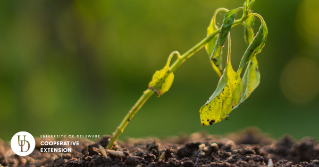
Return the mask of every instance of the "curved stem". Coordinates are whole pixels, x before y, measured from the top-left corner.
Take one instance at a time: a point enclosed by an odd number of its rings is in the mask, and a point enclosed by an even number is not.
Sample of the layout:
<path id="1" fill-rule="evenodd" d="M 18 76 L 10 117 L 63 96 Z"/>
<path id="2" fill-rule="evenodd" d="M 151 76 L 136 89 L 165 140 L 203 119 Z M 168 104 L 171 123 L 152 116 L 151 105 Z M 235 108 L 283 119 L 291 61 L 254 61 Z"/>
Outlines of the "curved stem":
<path id="1" fill-rule="evenodd" d="M 264 20 L 262 16 L 260 14 L 256 13 L 252 13 L 250 14 L 259 18 L 260 22 L 264 22 Z"/>
<path id="2" fill-rule="evenodd" d="M 135 114 L 143 105 L 154 93 L 151 89 L 147 89 L 128 113 L 122 121 L 118 128 L 116 130 L 113 136 L 109 142 L 106 148 L 111 149 L 114 143 L 117 139 L 119 135 L 123 133 L 124 129 L 130 121 Z M 220 32 L 220 28 L 219 28 L 210 35 L 205 38 L 178 58 L 173 64 L 170 68 L 170 71 L 173 72 L 187 59 L 203 47 L 211 40 Z M 247 17 L 243 16 L 240 20 L 236 20 L 233 24 L 232 27 L 236 26 L 237 25 L 242 24 Z"/>
<path id="3" fill-rule="evenodd" d="M 112 148 L 114 142 L 116 141 L 120 134 L 122 134 L 124 129 L 128 123 L 129 123 L 131 119 L 135 114 L 143 105 L 147 100 L 150 97 L 155 93 L 152 90 L 148 89 L 147 90 L 143 92 L 143 94 L 140 98 L 132 108 L 122 121 L 120 125 L 117 128 L 115 132 L 115 133 L 110 141 L 107 146 L 107 149 L 111 149 L 111 146 Z"/>

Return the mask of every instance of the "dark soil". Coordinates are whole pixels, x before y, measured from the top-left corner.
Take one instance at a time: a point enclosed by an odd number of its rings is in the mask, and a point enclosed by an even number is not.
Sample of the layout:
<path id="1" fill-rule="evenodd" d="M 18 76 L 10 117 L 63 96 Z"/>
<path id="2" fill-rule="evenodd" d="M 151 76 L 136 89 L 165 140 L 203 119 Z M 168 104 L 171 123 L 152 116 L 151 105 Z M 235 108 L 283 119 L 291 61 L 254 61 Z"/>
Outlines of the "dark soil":
<path id="1" fill-rule="evenodd" d="M 25 157 L 21 157 L 14 154 L 11 149 L 9 143 L 6 144 L 0 139 L 0 166 L 84 166 L 164 166 L 168 166 L 172 167 L 177 166 L 189 167 L 196 166 L 218 166 L 222 167 L 239 166 L 267 166 L 270 158 L 275 166 L 290 166 L 319 167 L 319 146 L 316 139 L 306 137 L 297 142 L 287 135 L 276 141 L 254 128 L 249 128 L 244 131 L 237 133 L 225 136 L 227 137 L 210 135 L 205 133 L 195 133 L 189 136 L 185 135 L 181 135 L 163 139 L 150 138 L 142 139 L 134 139 L 130 138 L 125 141 L 120 141 L 113 146 L 113 150 L 120 151 L 123 156 L 119 157 L 109 153 L 107 158 L 102 155 L 98 148 L 98 143 L 104 147 L 108 144 L 110 136 L 105 136 L 96 143 L 86 139 L 80 140 L 80 146 L 72 146 L 72 154 L 52 153 L 39 153 L 39 143 L 33 153 Z M 37 144 L 41 139 L 36 139 Z"/>

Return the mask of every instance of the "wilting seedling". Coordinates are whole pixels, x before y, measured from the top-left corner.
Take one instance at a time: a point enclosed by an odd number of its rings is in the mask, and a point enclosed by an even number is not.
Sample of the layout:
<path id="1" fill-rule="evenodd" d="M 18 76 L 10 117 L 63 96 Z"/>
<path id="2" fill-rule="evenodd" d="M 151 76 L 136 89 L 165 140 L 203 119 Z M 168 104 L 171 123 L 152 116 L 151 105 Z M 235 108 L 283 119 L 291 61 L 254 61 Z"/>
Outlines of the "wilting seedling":
<path id="1" fill-rule="evenodd" d="M 215 58 L 221 59 L 220 52 L 228 35 L 228 52 L 226 66 L 215 91 L 205 104 L 201 107 L 200 112 L 201 122 L 202 126 L 207 125 L 211 125 L 221 121 L 227 117 L 227 120 L 230 112 L 237 107 L 246 99 L 247 99 L 254 89 L 259 85 L 260 79 L 260 74 L 258 69 L 258 65 L 256 57 L 256 54 L 260 53 L 265 44 L 266 38 L 267 40 L 268 31 L 267 27 L 262 17 L 257 14 L 243 11 L 247 14 L 247 18 L 243 25 L 245 25 L 245 40 L 249 45 L 242 58 L 237 72 L 234 71 L 231 64 L 231 48 L 230 31 L 235 19 L 236 13 L 242 8 L 240 8 L 229 11 L 226 12 L 223 23 L 220 29 L 221 29 L 217 39 L 215 38 L 206 44 L 206 49 L 211 58 L 213 67 L 218 67 L 221 63 L 216 63 Z M 260 19 L 261 23 L 259 30 L 255 37 L 252 28 L 255 15 Z M 240 76 L 243 69 L 248 64 L 242 80 Z M 208 28 L 208 30 L 216 26 L 211 24 Z M 214 68 L 218 75 L 220 73 L 219 69 Z M 208 49 L 214 45 L 214 50 Z M 216 16 L 213 16 L 213 21 Z M 252 7 L 248 7 L 249 10 Z"/>
<path id="2" fill-rule="evenodd" d="M 107 147 L 107 149 L 111 149 L 113 145 L 128 123 L 149 97 L 156 93 L 158 97 L 162 95 L 169 90 L 173 82 L 174 78 L 173 72 L 185 61 L 204 46 L 209 56 L 210 61 L 214 70 L 220 78 L 219 82 L 215 91 L 205 104 L 200 109 L 200 115 L 201 125 L 211 125 L 221 121 L 226 118 L 228 120 L 230 112 L 239 106 L 243 101 L 247 99 L 260 83 L 260 75 L 256 55 L 261 52 L 267 39 L 268 31 L 266 24 L 262 16 L 251 11 L 253 5 L 256 0 L 246 0 L 243 7 L 241 7 L 231 10 L 224 8 L 220 8 L 216 10 L 207 29 L 207 37 L 185 53 L 181 55 L 176 51 L 171 53 L 164 68 L 156 72 L 149 84 L 147 89 L 125 117 L 119 126 L 116 130 Z M 230 32 L 233 27 L 239 25 L 243 25 L 245 29 L 244 32 L 244 37 L 248 46 L 240 62 L 238 70 L 234 71 L 231 62 L 231 43 Z M 226 65 L 224 69 L 222 67 L 222 52 L 224 44 L 227 39 L 228 41 L 228 51 Z M 221 26 L 219 28 L 216 24 L 216 15 L 220 12 L 226 12 Z M 261 24 L 258 31 L 255 36 L 253 29 L 253 25 L 256 20 L 260 20 Z M 243 10 L 243 14 L 241 18 L 237 20 L 235 18 L 239 10 Z M 174 54 L 176 54 L 177 58 L 174 63 L 171 64 L 171 60 Z M 241 72 L 246 68 L 243 76 L 241 79 Z"/>

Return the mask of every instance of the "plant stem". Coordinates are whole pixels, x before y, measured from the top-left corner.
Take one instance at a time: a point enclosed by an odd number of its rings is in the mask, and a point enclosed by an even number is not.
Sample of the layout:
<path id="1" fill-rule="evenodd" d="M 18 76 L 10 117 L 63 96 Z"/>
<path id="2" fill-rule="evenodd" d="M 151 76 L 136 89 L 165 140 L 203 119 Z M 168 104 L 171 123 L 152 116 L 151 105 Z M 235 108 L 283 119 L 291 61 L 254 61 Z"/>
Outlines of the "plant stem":
<path id="1" fill-rule="evenodd" d="M 113 136 L 108 144 L 106 148 L 111 149 L 114 143 L 117 139 L 119 135 L 123 133 L 124 129 L 136 113 L 143 105 L 154 93 L 151 89 L 147 89 L 132 108 L 125 117 L 117 128 Z M 170 71 L 174 72 L 183 62 L 203 47 L 211 40 L 220 32 L 220 28 L 219 28 L 210 35 L 205 38 L 193 47 L 190 49 L 174 62 L 172 66 L 170 67 Z M 233 23 L 232 27 L 236 26 L 237 25 L 242 24 L 247 17 L 243 17 L 239 20 L 237 20 Z"/>
<path id="2" fill-rule="evenodd" d="M 176 60 L 170 68 L 170 71 L 174 72 L 184 61 L 190 57 L 199 50 L 203 47 L 204 47 L 206 43 L 207 43 L 215 37 L 220 31 L 220 29 L 218 29 L 215 31 L 209 36 L 205 38 L 200 42 L 194 46 L 194 47 L 190 49 L 185 53 L 182 56 L 181 54 L 181 58 Z"/>
<path id="3" fill-rule="evenodd" d="M 114 145 L 113 144 L 117 139 L 122 132 L 123 134 L 123 131 L 127 124 L 129 123 L 131 119 L 136 113 L 143 105 L 146 102 L 149 97 L 150 97 L 155 93 L 152 90 L 148 89 L 147 90 L 143 92 L 143 94 L 136 103 L 125 117 L 119 126 L 119 128 L 118 126 L 114 135 L 107 146 L 107 149 L 112 149 L 110 148 Z"/>

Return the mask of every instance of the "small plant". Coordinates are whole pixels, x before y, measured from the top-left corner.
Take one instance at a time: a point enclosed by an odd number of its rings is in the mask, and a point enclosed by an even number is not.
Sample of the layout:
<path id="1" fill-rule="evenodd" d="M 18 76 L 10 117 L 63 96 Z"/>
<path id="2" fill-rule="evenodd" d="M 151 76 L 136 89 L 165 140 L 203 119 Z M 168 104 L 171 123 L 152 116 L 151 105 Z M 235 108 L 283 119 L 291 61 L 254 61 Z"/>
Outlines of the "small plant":
<path id="1" fill-rule="evenodd" d="M 256 55 L 260 53 L 266 42 L 268 31 L 266 24 L 262 16 L 251 11 L 253 5 L 256 0 L 246 0 L 243 6 L 232 10 L 229 10 L 225 8 L 220 8 L 215 11 L 209 26 L 207 29 L 207 37 L 181 56 L 179 52 L 175 51 L 170 54 L 167 62 L 163 69 L 156 71 L 147 89 L 125 117 L 119 126 L 116 130 L 107 147 L 107 149 L 111 149 L 114 143 L 135 114 L 147 100 L 151 96 L 156 93 L 158 97 L 162 95 L 169 90 L 173 82 L 174 78 L 173 72 L 185 61 L 204 46 L 209 56 L 213 68 L 220 78 L 219 82 L 215 91 L 205 104 L 200 109 L 200 118 L 202 126 L 214 124 L 228 118 L 228 114 L 245 100 L 246 100 L 253 91 L 259 84 L 260 80 L 260 75 Z M 235 72 L 231 64 L 231 44 L 230 29 L 238 25 L 243 25 L 245 29 L 244 36 L 246 42 L 248 46 L 240 62 L 237 72 Z M 228 40 L 228 50 L 226 66 L 223 70 L 222 65 L 222 49 L 226 40 Z M 222 11 L 227 13 L 225 13 L 222 25 L 219 27 L 216 26 L 216 15 Z M 255 35 L 253 29 L 253 24 L 256 18 L 261 22 L 258 32 Z M 235 20 L 236 15 L 239 10 L 243 10 L 243 15 L 239 20 Z M 171 59 L 175 54 L 177 57 L 176 61 L 171 65 Z M 242 78 L 241 77 L 241 73 L 244 69 L 246 68 Z"/>

